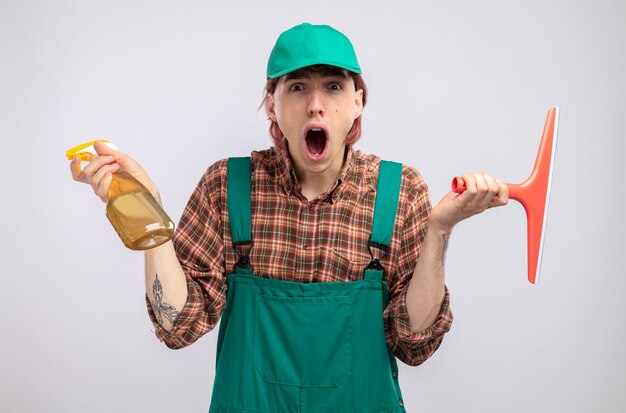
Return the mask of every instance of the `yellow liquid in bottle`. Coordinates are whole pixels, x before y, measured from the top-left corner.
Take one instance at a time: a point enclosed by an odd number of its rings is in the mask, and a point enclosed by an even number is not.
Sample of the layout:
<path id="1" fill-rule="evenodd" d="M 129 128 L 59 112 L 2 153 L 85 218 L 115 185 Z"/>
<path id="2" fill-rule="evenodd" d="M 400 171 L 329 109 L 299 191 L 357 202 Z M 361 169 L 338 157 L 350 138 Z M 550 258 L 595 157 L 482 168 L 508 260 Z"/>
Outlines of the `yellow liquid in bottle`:
<path id="1" fill-rule="evenodd" d="M 145 250 L 159 246 L 172 238 L 174 230 L 174 224 L 147 189 L 126 172 L 118 172 L 113 175 L 113 181 L 109 190 L 109 199 L 106 209 L 106 215 L 126 247 L 135 250 Z"/>

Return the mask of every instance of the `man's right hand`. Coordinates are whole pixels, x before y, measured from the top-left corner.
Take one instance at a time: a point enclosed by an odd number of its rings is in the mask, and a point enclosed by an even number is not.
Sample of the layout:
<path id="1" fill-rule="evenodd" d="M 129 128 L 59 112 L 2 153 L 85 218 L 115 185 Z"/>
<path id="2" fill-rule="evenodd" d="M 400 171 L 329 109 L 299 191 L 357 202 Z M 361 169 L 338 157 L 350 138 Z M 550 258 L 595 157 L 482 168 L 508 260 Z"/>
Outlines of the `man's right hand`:
<path id="1" fill-rule="evenodd" d="M 142 166 L 127 154 L 114 150 L 101 142 L 96 142 L 93 147 L 97 153 L 89 164 L 78 174 L 77 169 L 80 160 L 76 155 L 70 163 L 70 169 L 74 180 L 91 185 L 96 195 L 105 203 L 108 201 L 108 190 L 112 181 L 112 174 L 122 169 L 130 174 L 141 183 L 156 197 L 158 196 L 158 191 L 155 185 Z"/>

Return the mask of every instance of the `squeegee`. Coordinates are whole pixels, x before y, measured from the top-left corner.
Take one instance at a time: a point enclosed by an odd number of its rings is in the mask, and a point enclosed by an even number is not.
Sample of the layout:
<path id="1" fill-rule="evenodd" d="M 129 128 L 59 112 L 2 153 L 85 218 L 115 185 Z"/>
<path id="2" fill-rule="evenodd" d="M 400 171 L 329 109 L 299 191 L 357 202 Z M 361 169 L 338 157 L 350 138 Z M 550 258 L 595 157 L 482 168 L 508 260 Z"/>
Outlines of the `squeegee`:
<path id="1" fill-rule="evenodd" d="M 533 169 L 527 180 L 519 184 L 507 184 L 510 198 L 521 203 L 527 213 L 528 271 L 528 280 L 535 285 L 539 279 L 548 208 L 552 174 L 556 147 L 559 112 L 559 107 L 553 107 L 548 112 L 539 148 Z M 454 177 L 452 184 L 452 192 L 461 193 L 466 189 L 465 182 L 462 177 Z"/>

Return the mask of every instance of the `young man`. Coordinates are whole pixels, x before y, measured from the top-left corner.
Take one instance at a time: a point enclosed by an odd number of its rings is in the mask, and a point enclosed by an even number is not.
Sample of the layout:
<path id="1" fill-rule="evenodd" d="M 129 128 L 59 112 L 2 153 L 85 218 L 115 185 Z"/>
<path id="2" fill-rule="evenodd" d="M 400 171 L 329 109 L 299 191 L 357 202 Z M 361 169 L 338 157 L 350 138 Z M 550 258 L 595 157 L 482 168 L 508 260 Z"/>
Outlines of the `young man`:
<path id="1" fill-rule="evenodd" d="M 253 153 L 250 159 L 222 160 L 209 167 L 189 200 L 173 241 L 145 253 L 148 308 L 159 339 L 172 349 L 187 346 L 212 329 L 222 317 L 218 343 L 218 362 L 210 412 L 382 412 L 404 412 L 394 356 L 411 365 L 421 364 L 437 350 L 452 321 L 447 290 L 444 285 L 444 257 L 448 238 L 455 223 L 491 207 L 507 204 L 508 187 L 486 174 L 464 174 L 468 190 L 460 195 L 449 193 L 431 211 L 428 189 L 416 169 L 382 161 L 377 157 L 352 150 L 352 145 L 360 136 L 360 117 L 368 95 L 353 47 L 345 36 L 331 27 L 302 24 L 280 34 L 268 62 L 265 108 L 271 123 L 270 130 L 275 144 L 273 148 Z M 157 188 L 140 165 L 126 155 L 97 144 L 98 155 L 78 177 L 75 173 L 76 158 L 70 166 L 75 179 L 92 185 L 97 195 L 105 202 L 112 173 L 121 168 L 130 172 L 158 197 Z"/>

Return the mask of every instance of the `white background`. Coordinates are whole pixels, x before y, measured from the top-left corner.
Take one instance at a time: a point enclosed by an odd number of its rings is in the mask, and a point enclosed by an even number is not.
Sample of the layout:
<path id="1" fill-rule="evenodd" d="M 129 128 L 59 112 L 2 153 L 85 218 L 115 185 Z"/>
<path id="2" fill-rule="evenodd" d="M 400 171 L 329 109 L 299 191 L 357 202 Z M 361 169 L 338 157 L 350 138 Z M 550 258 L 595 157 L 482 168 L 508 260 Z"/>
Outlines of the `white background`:
<path id="1" fill-rule="evenodd" d="M 208 165 L 226 156 L 243 156 L 271 145 L 261 102 L 267 57 L 279 32 L 305 21 L 330 24 L 347 34 L 355 45 L 371 94 L 364 115 L 364 135 L 356 148 L 417 167 L 428 182 L 435 203 L 447 190 L 456 173 L 485 170 L 509 182 L 522 182 L 531 170 L 548 107 L 560 105 L 561 117 L 541 283 L 535 287 L 526 281 L 526 222 L 523 208 L 516 202 L 458 225 L 448 252 L 447 277 L 456 321 L 438 353 L 420 368 L 401 367 L 401 381 L 408 412 L 626 412 L 625 310 L 624 203 L 626 108 L 626 4 L 622 1 L 323 1 L 69 1 L 3 0 L 0 6 L 0 74 L 1 270 L 0 412 L 206 412 L 209 402 L 214 370 L 216 330 L 185 350 L 170 351 L 156 340 L 145 309 L 142 254 L 125 249 L 104 215 L 104 206 L 86 186 L 72 182 L 64 150 L 86 140 L 110 138 L 144 165 L 160 188 L 167 211 L 177 221 L 193 188 Z"/>

